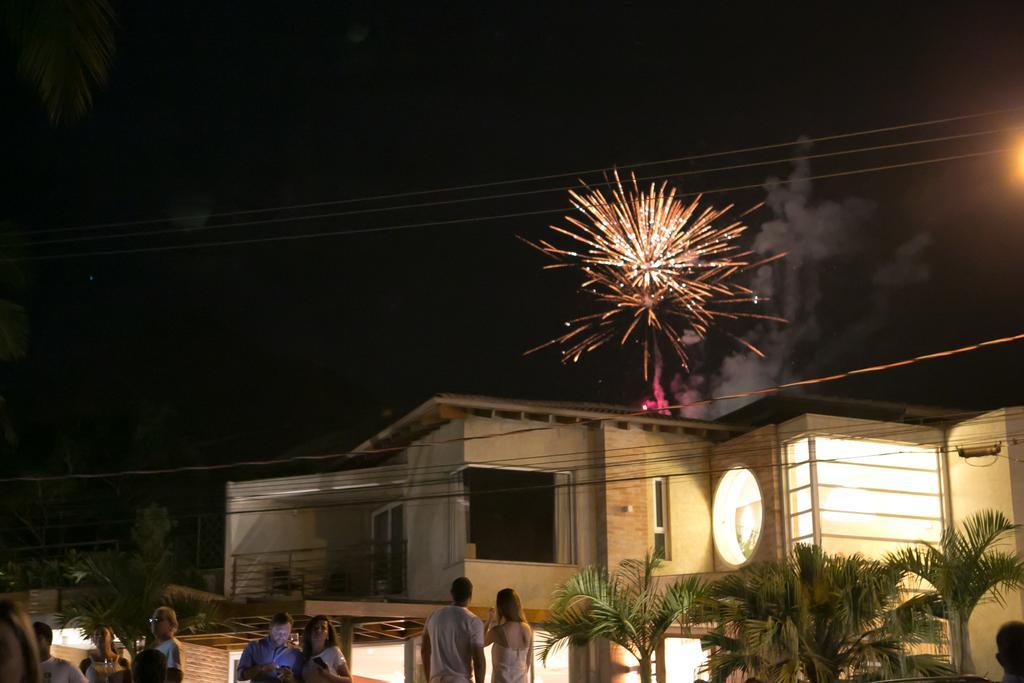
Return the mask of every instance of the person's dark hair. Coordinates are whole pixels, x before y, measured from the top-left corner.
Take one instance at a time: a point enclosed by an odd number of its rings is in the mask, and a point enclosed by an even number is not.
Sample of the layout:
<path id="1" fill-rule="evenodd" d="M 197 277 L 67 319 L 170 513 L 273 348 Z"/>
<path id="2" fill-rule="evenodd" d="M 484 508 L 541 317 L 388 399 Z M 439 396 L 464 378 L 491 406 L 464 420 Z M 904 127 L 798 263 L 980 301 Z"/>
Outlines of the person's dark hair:
<path id="1" fill-rule="evenodd" d="M 1011 621 L 1002 625 L 996 634 L 997 658 L 1005 671 L 1015 675 L 1021 675 L 1024 671 L 1024 622 L 1018 621 Z"/>
<path id="2" fill-rule="evenodd" d="M 294 625 L 294 619 L 288 612 L 280 612 L 275 614 L 271 617 L 270 624 L 271 627 L 285 624 Z"/>
<path id="3" fill-rule="evenodd" d="M 526 622 L 520 598 L 514 589 L 510 588 L 505 588 L 498 592 L 496 598 L 496 605 L 499 615 L 507 622 Z"/>
<path id="4" fill-rule="evenodd" d="M 155 649 L 148 649 L 142 651 L 136 656 L 132 665 L 132 677 L 133 683 L 164 683 L 167 673 L 167 659 L 164 653 Z"/>
<path id="5" fill-rule="evenodd" d="M 50 644 L 53 642 L 53 629 L 47 624 L 43 622 L 37 621 L 32 624 L 34 633 L 38 643 L 44 641 Z"/>
<path id="6" fill-rule="evenodd" d="M 458 577 L 453 582 L 451 586 L 451 595 L 454 602 L 458 603 L 467 601 L 472 597 L 473 587 L 472 582 L 466 577 Z"/>
<path id="7" fill-rule="evenodd" d="M 310 619 L 306 625 L 303 632 L 303 655 L 306 660 L 310 659 L 313 655 L 312 644 L 312 634 L 316 625 L 320 622 L 325 622 L 327 625 L 327 636 L 324 647 L 339 647 L 339 641 L 335 627 L 329 618 L 324 615 L 317 615 Z"/>
<path id="8" fill-rule="evenodd" d="M 5 660 L 20 656 L 23 661 L 25 683 L 36 683 L 40 682 L 39 654 L 33 629 L 26 613 L 17 605 L 8 601 L 0 601 L 0 626 L 5 626 L 12 630 L 18 648 L 18 652 L 7 652 L 4 642 L 0 639 L 0 658 Z"/>

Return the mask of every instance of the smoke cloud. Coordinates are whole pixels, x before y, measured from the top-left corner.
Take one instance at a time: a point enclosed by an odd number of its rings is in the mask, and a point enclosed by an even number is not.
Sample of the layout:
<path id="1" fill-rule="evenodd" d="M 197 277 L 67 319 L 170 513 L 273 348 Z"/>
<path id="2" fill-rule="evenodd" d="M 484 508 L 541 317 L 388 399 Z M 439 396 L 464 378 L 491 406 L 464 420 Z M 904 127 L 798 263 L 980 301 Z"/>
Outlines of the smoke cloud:
<path id="1" fill-rule="evenodd" d="M 926 282 L 931 273 L 923 258 L 932 238 L 926 233 L 918 234 L 896 249 L 891 256 L 880 259 L 871 254 L 864 227 L 874 214 L 875 204 L 864 199 L 818 200 L 813 197 L 808 160 L 796 159 L 787 183 L 773 177 L 766 182 L 766 205 L 774 216 L 763 224 L 753 243 L 753 250 L 764 257 L 786 251 L 785 259 L 762 267 L 752 275 L 752 288 L 764 299 L 765 312 L 783 316 L 790 324 L 760 324 L 744 337 L 766 354 L 763 359 L 745 349 L 732 352 L 701 373 L 674 377 L 671 386 L 672 396 L 678 404 L 691 403 L 702 398 L 757 389 L 797 379 L 817 367 L 823 367 L 879 327 L 885 318 L 893 289 Z M 877 263 L 864 285 L 872 288 L 872 309 L 859 322 L 843 330 L 842 340 L 822 340 L 823 320 L 829 313 L 828 287 L 835 287 L 836 273 L 865 262 Z M 685 416 L 712 418 L 741 407 L 746 401 L 736 400 L 682 409 Z"/>

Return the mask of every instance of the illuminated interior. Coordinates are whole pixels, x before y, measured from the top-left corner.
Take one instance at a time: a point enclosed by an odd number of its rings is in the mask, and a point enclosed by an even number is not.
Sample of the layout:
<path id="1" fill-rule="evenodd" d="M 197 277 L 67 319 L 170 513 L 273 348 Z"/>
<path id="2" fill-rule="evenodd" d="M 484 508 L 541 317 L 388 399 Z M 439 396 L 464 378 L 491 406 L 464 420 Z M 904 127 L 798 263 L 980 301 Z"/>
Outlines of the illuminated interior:
<path id="1" fill-rule="evenodd" d="M 392 643 L 382 645 L 378 644 L 353 647 L 352 665 L 353 671 L 364 677 L 389 683 L 405 683 L 405 648 L 403 643 Z"/>
<path id="2" fill-rule="evenodd" d="M 702 678 L 707 674 L 700 671 L 707 665 L 707 653 L 701 648 L 700 639 L 684 638 L 665 638 L 665 658 L 666 676 L 668 681 L 692 681 Z"/>
<path id="3" fill-rule="evenodd" d="M 762 525 L 762 499 L 760 489 L 754 476 L 749 469 L 735 469 L 727 472 L 718 485 L 713 504 L 713 529 L 715 544 L 724 560 L 734 565 L 741 565 L 750 559 L 760 536 Z"/>
<path id="4" fill-rule="evenodd" d="M 790 537 L 793 543 L 817 543 L 827 551 L 848 554 L 860 552 L 870 556 L 878 556 L 913 542 L 938 540 L 942 529 L 942 513 L 939 458 L 937 449 L 897 443 L 827 437 L 809 437 L 786 444 L 788 469 L 787 476 Z"/>

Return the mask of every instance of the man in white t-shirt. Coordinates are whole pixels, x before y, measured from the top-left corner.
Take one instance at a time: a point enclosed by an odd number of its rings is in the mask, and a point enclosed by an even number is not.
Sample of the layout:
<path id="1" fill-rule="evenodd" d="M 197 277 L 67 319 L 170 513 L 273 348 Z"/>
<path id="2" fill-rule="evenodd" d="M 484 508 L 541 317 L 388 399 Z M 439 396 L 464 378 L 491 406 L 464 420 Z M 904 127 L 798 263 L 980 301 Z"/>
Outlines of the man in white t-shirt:
<path id="1" fill-rule="evenodd" d="M 80 670 L 67 661 L 51 656 L 50 652 L 53 638 L 53 632 L 50 626 L 42 622 L 34 622 L 33 627 L 39 651 L 41 677 L 42 683 L 86 683 L 86 679 Z"/>
<path id="2" fill-rule="evenodd" d="M 185 665 L 181 651 L 180 642 L 174 637 L 178 627 L 178 623 L 175 610 L 171 607 L 161 606 L 154 611 L 153 616 L 149 619 L 151 630 L 156 640 L 155 648 L 165 655 L 167 663 L 166 683 L 181 683 L 184 678 Z"/>
<path id="3" fill-rule="evenodd" d="M 467 609 L 473 590 L 472 584 L 467 577 L 459 577 L 453 581 L 451 588 L 452 604 L 436 610 L 427 619 L 422 637 L 421 656 L 426 678 L 431 683 L 469 683 L 471 679 L 471 668 L 475 673 L 475 683 L 485 683 L 486 667 L 484 649 L 483 622 Z"/>

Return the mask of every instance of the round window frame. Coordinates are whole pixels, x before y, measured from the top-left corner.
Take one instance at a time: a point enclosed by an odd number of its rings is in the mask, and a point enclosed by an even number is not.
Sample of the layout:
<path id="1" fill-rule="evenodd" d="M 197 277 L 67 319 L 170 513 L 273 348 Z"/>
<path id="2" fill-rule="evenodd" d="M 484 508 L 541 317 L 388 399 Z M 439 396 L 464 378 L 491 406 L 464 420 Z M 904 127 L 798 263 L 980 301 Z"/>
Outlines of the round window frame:
<path id="1" fill-rule="evenodd" d="M 725 563 L 734 568 L 748 564 L 755 556 L 762 541 L 765 523 L 763 490 L 756 476 L 749 467 L 740 465 L 729 469 L 722 477 L 716 485 L 711 508 L 712 537 L 717 554 Z M 750 476 L 757 490 L 758 499 L 762 505 L 762 513 L 760 517 L 757 537 L 749 556 L 738 562 L 733 561 L 737 557 L 743 557 L 743 552 L 736 539 L 735 528 L 735 521 L 725 520 L 729 528 L 728 533 L 719 530 L 720 526 L 721 516 L 725 511 L 719 509 L 723 486 L 743 474 Z M 736 507 L 731 505 L 731 513 L 735 514 Z M 725 543 L 720 538 L 721 534 L 725 534 Z"/>

